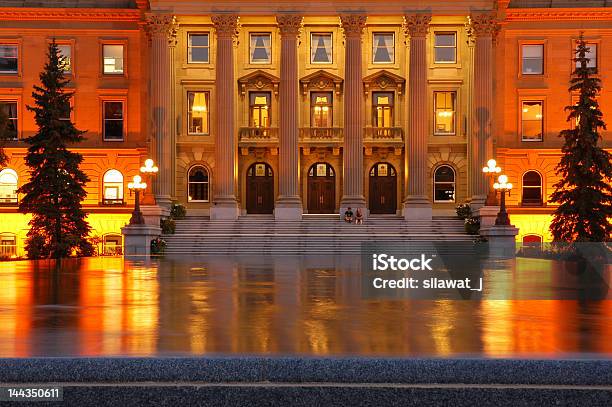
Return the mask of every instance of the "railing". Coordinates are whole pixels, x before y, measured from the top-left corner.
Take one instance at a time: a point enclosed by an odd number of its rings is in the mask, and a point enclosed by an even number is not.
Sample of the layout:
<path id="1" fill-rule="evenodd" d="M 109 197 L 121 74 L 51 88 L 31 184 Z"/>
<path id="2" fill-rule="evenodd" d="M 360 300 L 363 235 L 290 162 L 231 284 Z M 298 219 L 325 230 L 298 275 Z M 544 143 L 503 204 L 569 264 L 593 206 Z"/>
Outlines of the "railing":
<path id="1" fill-rule="evenodd" d="M 342 141 L 343 135 L 343 128 L 337 127 L 323 127 L 319 128 L 315 127 L 310 127 L 308 128 L 300 128 L 300 139 L 303 141 Z"/>
<path id="2" fill-rule="evenodd" d="M 258 141 L 278 141 L 278 128 L 266 127 L 243 127 L 239 129 L 239 138 L 241 142 Z"/>
<path id="3" fill-rule="evenodd" d="M 399 127 L 368 127 L 364 129 L 364 138 L 368 140 L 383 141 L 403 141 L 403 129 Z"/>

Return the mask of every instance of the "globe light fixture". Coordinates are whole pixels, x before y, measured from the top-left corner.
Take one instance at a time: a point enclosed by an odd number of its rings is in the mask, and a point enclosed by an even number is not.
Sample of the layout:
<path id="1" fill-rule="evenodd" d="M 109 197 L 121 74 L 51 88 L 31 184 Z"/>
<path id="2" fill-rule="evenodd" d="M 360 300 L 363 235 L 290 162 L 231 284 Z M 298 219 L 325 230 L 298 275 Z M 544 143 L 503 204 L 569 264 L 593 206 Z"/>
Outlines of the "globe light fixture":
<path id="1" fill-rule="evenodd" d="M 498 182 L 495 182 L 493 186 L 495 191 L 499 191 L 500 195 L 500 210 L 495 221 L 495 225 L 506 226 L 510 226 L 510 220 L 508 214 L 506 210 L 505 197 L 506 193 L 510 194 L 513 187 L 512 183 L 509 183 L 507 175 L 500 175 L 498 178 Z"/>
<path id="2" fill-rule="evenodd" d="M 150 183 L 152 183 L 151 177 L 158 173 L 159 169 L 154 163 L 152 159 L 149 158 L 145 160 L 144 165 L 140 167 L 140 173 L 147 177 L 146 180 Z M 155 205 L 155 202 L 153 198 L 153 194 L 145 194 L 143 190 L 143 197 L 142 201 L 143 205 Z"/>
<path id="3" fill-rule="evenodd" d="M 489 186 L 487 196 L 485 203 L 486 206 L 495 206 L 498 204 L 497 201 L 496 192 L 493 187 L 495 175 L 501 172 L 501 168 L 497 164 L 496 159 L 489 159 L 487 162 L 487 166 L 483 167 L 482 171 L 485 175 L 489 175 Z"/>
<path id="4" fill-rule="evenodd" d="M 133 182 L 128 183 L 128 189 L 130 190 L 130 194 L 133 190 L 135 193 L 135 206 L 130 219 L 129 224 L 132 225 L 140 225 L 145 224 L 144 218 L 142 213 L 140 210 L 140 192 L 146 190 L 147 184 L 142 182 L 142 177 L 139 175 L 135 175 L 133 178 Z"/>

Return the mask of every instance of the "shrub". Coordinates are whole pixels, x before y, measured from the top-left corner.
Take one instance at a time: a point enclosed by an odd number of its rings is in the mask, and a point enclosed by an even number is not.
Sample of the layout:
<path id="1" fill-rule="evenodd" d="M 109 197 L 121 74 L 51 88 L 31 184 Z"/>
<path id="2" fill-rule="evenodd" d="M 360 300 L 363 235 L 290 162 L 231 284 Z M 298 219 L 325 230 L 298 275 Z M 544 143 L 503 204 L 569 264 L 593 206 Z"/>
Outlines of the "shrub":
<path id="1" fill-rule="evenodd" d="M 156 255 L 162 255 L 166 247 L 166 242 L 161 237 L 157 237 L 151 241 L 150 248 L 151 254 Z"/>
<path id="2" fill-rule="evenodd" d="M 464 203 L 456 206 L 456 212 L 458 217 L 462 219 L 467 219 L 471 217 L 472 213 L 472 211 L 470 205 L 466 203 Z"/>
<path id="3" fill-rule="evenodd" d="M 170 215 L 172 219 L 182 219 L 186 217 L 186 208 L 181 204 L 177 203 L 173 203 Z"/>
<path id="4" fill-rule="evenodd" d="M 464 226 L 466 233 L 471 235 L 475 235 L 479 234 L 480 226 L 480 222 L 479 218 L 475 217 L 470 217 L 465 219 Z"/>
<path id="5" fill-rule="evenodd" d="M 162 234 L 173 234 L 175 233 L 176 225 L 174 220 L 170 219 L 161 219 L 160 222 L 160 226 L 162 230 Z"/>

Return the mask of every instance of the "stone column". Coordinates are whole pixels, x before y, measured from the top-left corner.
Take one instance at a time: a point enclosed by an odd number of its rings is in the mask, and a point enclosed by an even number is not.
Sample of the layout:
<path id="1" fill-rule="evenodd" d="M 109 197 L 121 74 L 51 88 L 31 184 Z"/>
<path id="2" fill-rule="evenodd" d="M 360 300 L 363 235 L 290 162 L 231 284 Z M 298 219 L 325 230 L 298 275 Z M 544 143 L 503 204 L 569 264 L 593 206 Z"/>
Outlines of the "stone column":
<path id="1" fill-rule="evenodd" d="M 361 208 L 365 217 L 368 213 L 364 193 L 363 142 L 363 128 L 364 124 L 363 115 L 364 100 L 362 70 L 362 42 L 361 35 L 366 22 L 366 16 L 362 14 L 345 14 L 340 17 L 345 36 L 345 67 L 344 90 L 344 134 L 343 157 L 344 164 L 343 179 L 343 194 L 340 205 L 341 216 L 349 206 L 355 213 L 356 208 Z"/>
<path id="2" fill-rule="evenodd" d="M 297 48 L 298 36 L 302 23 L 302 16 L 293 14 L 277 15 L 277 20 L 281 36 L 280 97 L 280 104 L 279 177 L 279 195 L 275 205 L 274 215 L 276 219 L 288 219 L 297 220 L 302 218 L 302 204 L 298 190 L 298 175 L 299 157 L 298 136 L 299 132 L 298 115 L 299 110 L 298 103 L 299 98 L 298 89 L 298 61 Z"/>
<path id="3" fill-rule="evenodd" d="M 239 212 L 235 191 L 236 179 L 236 153 L 235 115 L 234 50 L 234 41 L 237 30 L 238 16 L 233 14 L 216 14 L 211 17 L 217 35 L 216 70 L 216 82 L 215 80 L 217 122 L 215 138 L 215 167 L 213 171 L 213 184 L 214 192 L 213 205 L 210 212 L 211 219 L 237 219 Z"/>
<path id="4" fill-rule="evenodd" d="M 161 216 L 168 216 L 171 204 L 173 168 L 173 151 L 175 147 L 172 137 L 172 101 L 171 94 L 173 73 L 171 69 L 173 65 L 171 47 L 175 43 L 177 26 L 175 17 L 167 14 L 149 14 L 147 18 L 147 30 L 151 39 L 151 102 L 150 106 L 153 123 L 153 138 L 155 145 L 155 160 L 159 168 L 159 172 L 155 178 L 155 197 L 157 205 L 162 209 Z"/>
<path id="5" fill-rule="evenodd" d="M 405 155 L 407 162 L 407 170 L 408 181 L 407 194 L 404 201 L 404 217 L 408 220 L 414 219 L 423 220 L 432 219 L 432 205 L 427 192 L 427 188 L 429 176 L 428 165 L 428 124 L 429 110 L 427 86 L 428 71 L 426 39 L 431 19 L 429 14 L 415 14 L 405 16 L 407 33 L 410 35 L 409 78 L 408 88 L 409 98 L 408 132 L 405 145 Z"/>
<path id="6" fill-rule="evenodd" d="M 474 211 L 484 206 L 488 190 L 488 181 L 482 170 L 488 160 L 493 157 L 493 146 L 492 125 L 494 108 L 493 85 L 493 40 L 499 28 L 495 13 L 485 13 L 483 14 L 473 14 L 470 18 L 471 28 L 475 39 L 473 113 L 473 131 L 471 143 L 471 159 L 470 174 L 472 190 L 471 204 Z"/>

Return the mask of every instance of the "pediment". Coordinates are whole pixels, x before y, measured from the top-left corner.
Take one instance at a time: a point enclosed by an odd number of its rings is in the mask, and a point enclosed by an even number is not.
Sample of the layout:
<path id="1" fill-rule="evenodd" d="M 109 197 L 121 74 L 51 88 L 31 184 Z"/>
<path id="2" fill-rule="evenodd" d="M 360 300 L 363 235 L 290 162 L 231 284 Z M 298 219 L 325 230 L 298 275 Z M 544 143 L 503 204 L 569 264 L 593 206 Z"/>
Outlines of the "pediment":
<path id="1" fill-rule="evenodd" d="M 343 82 L 343 78 L 331 73 L 324 70 L 319 70 L 312 73 L 301 78 L 300 82 L 304 96 L 307 94 L 308 89 L 317 89 L 321 90 L 330 89 L 334 89 L 338 96 L 341 92 Z"/>
<path id="2" fill-rule="evenodd" d="M 374 73 L 363 78 L 364 86 L 366 94 L 368 93 L 370 88 L 385 89 L 389 88 L 393 88 L 397 89 L 399 95 L 402 94 L 405 83 L 405 79 L 402 77 L 386 70 L 381 70 Z"/>
<path id="3" fill-rule="evenodd" d="M 262 70 L 256 70 L 238 79 L 238 83 L 240 91 L 243 97 L 246 93 L 247 88 L 252 89 L 269 89 L 273 90 L 275 95 L 278 95 L 278 91 L 280 80 L 278 77 Z"/>

